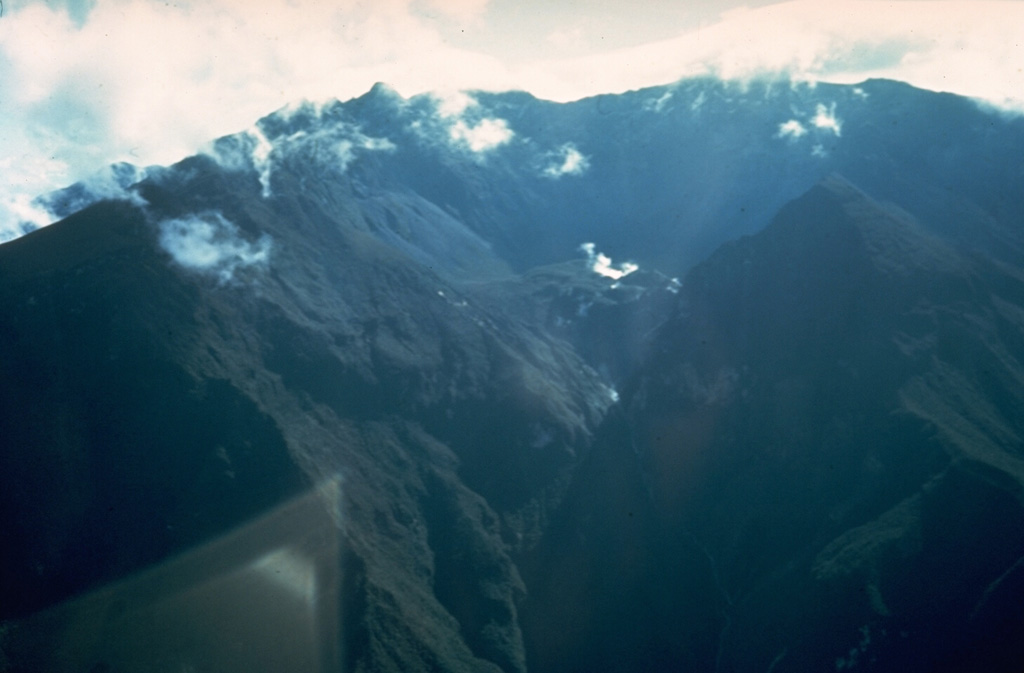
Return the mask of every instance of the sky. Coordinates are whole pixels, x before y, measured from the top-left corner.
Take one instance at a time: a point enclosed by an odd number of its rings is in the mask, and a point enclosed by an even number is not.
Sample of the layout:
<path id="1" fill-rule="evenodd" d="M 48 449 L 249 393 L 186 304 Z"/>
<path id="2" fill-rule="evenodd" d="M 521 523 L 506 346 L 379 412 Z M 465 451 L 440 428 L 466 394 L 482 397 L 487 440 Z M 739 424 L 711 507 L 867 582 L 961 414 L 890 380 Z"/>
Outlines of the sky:
<path id="1" fill-rule="evenodd" d="M 365 93 L 376 82 L 385 81 L 406 97 L 426 91 L 525 89 L 542 98 L 563 101 L 673 82 L 683 77 L 706 74 L 738 79 L 767 74 L 834 82 L 858 82 L 870 77 L 890 77 L 925 88 L 978 97 L 1013 110 L 1024 110 L 1024 0 L 794 0 L 786 2 L 724 0 L 4 0 L 0 28 L 0 238 L 20 221 L 46 218 L 29 203 L 38 194 L 75 182 L 117 160 L 140 165 L 169 164 L 193 153 L 213 138 L 246 129 L 258 118 L 296 100 L 348 99 Z"/>

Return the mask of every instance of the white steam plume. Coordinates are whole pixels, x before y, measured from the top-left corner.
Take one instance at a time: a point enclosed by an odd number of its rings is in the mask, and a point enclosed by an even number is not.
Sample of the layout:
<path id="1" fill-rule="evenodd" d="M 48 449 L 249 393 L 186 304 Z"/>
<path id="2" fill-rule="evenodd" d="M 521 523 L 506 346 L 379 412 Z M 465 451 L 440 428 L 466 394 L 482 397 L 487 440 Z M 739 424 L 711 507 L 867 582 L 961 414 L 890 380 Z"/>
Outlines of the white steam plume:
<path id="1" fill-rule="evenodd" d="M 217 212 L 209 212 L 181 218 L 166 220 L 160 223 L 160 244 L 171 256 L 175 262 L 186 269 L 216 276 L 223 283 L 233 279 L 236 271 L 241 268 L 267 265 L 270 253 L 272 240 L 264 234 L 255 242 L 246 241 L 241 237 L 238 227 Z"/>

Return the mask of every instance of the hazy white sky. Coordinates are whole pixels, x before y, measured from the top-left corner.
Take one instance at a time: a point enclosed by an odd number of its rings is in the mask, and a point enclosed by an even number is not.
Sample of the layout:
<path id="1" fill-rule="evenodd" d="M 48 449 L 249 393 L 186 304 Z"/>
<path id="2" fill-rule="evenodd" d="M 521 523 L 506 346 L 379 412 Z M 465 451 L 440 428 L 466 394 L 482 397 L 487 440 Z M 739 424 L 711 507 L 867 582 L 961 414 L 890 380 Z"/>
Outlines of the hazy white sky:
<path id="1" fill-rule="evenodd" d="M 542 97 L 563 100 L 669 82 L 691 74 L 714 73 L 737 78 L 768 72 L 833 81 L 859 81 L 872 76 L 895 77 L 923 87 L 982 97 L 1024 109 L 1024 2 L 1013 0 L 794 0 L 790 2 L 679 0 L 5 0 L 0 33 L 0 231 L 37 193 L 70 183 L 108 163 L 121 160 L 143 165 L 176 161 L 214 137 L 247 128 L 257 118 L 296 99 L 350 98 L 364 93 L 376 81 L 386 81 L 406 96 L 427 90 L 522 88 Z"/>

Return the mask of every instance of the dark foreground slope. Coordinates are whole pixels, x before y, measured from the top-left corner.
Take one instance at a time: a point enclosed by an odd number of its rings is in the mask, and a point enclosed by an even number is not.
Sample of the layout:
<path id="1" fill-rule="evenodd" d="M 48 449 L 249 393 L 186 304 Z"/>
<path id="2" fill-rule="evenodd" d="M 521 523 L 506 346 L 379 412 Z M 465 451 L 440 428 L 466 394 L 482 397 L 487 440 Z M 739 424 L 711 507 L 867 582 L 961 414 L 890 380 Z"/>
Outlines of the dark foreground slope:
<path id="1" fill-rule="evenodd" d="M 514 93 L 403 100 L 381 85 L 357 100 L 284 109 L 171 168 L 153 168 L 118 201 L 101 201 L 0 249 L 0 666 L 13 670 L 548 671 L 709 670 L 1019 670 L 1024 546 L 1021 494 L 1024 397 L 1022 121 L 982 110 L 971 102 L 881 81 L 846 87 L 698 81 L 559 105 Z M 84 186 L 51 201 L 69 208 L 91 201 Z M 638 262 L 641 270 L 613 279 L 624 270 L 595 251 Z"/>
<path id="2" fill-rule="evenodd" d="M 525 576 L 532 591 L 525 611 L 531 664 L 540 670 L 618 671 L 635 670 L 807 671 L 812 670 L 1019 670 L 1024 663 L 1024 620 L 1018 607 L 1024 597 L 1024 327 L 1024 273 L 952 246 L 897 209 L 879 204 L 836 176 L 784 208 L 772 224 L 760 234 L 727 245 L 687 276 L 674 317 L 657 331 L 649 358 L 602 429 L 601 438 Z"/>
<path id="3" fill-rule="evenodd" d="M 563 342 L 540 338 L 508 316 L 471 301 L 447 279 L 370 235 L 352 213 L 342 210 L 313 219 L 287 201 L 272 212 L 231 178 L 207 160 L 178 168 L 183 182 L 147 186 L 148 209 L 107 201 L 0 249 L 0 292 L 4 346 L 0 410 L 4 617 L 22 616 L 90 588 L 113 581 L 224 533 L 311 487 L 340 480 L 344 498 L 336 515 L 346 533 L 333 557 L 343 558 L 343 630 L 330 636 L 345 642 L 346 670 L 522 670 L 524 657 L 515 609 L 524 588 L 509 555 L 538 530 L 611 398 L 608 390 Z M 202 237 L 175 239 L 185 221 Z M 114 665 L 110 662 L 80 660 L 75 666 Z M 216 198 L 217 216 L 203 210 Z M 211 242 L 228 256 L 218 260 Z"/>

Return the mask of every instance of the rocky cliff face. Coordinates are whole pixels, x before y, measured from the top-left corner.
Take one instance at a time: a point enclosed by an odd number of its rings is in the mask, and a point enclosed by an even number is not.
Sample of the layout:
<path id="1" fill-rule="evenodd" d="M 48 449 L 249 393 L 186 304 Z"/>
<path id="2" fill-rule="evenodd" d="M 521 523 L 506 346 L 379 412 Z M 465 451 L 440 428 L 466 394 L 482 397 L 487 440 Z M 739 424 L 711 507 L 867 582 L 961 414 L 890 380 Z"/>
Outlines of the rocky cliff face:
<path id="1" fill-rule="evenodd" d="M 0 247 L 0 534 L 8 541 L 0 565 L 3 664 L 12 670 L 238 669 L 295 650 L 278 670 L 766 670 L 1019 668 L 1021 574 L 1024 293 L 1019 121 L 979 110 L 969 102 L 880 81 L 848 87 L 693 82 L 559 106 L 514 93 L 403 100 L 382 86 L 351 102 L 288 108 L 170 168 L 150 168 L 116 200 L 99 200 L 57 224 Z M 159 661 L 124 644 L 127 634 L 163 643 Z M 293 613 L 246 602 L 284 591 Z M 87 204 L 87 185 L 47 202 Z"/>

